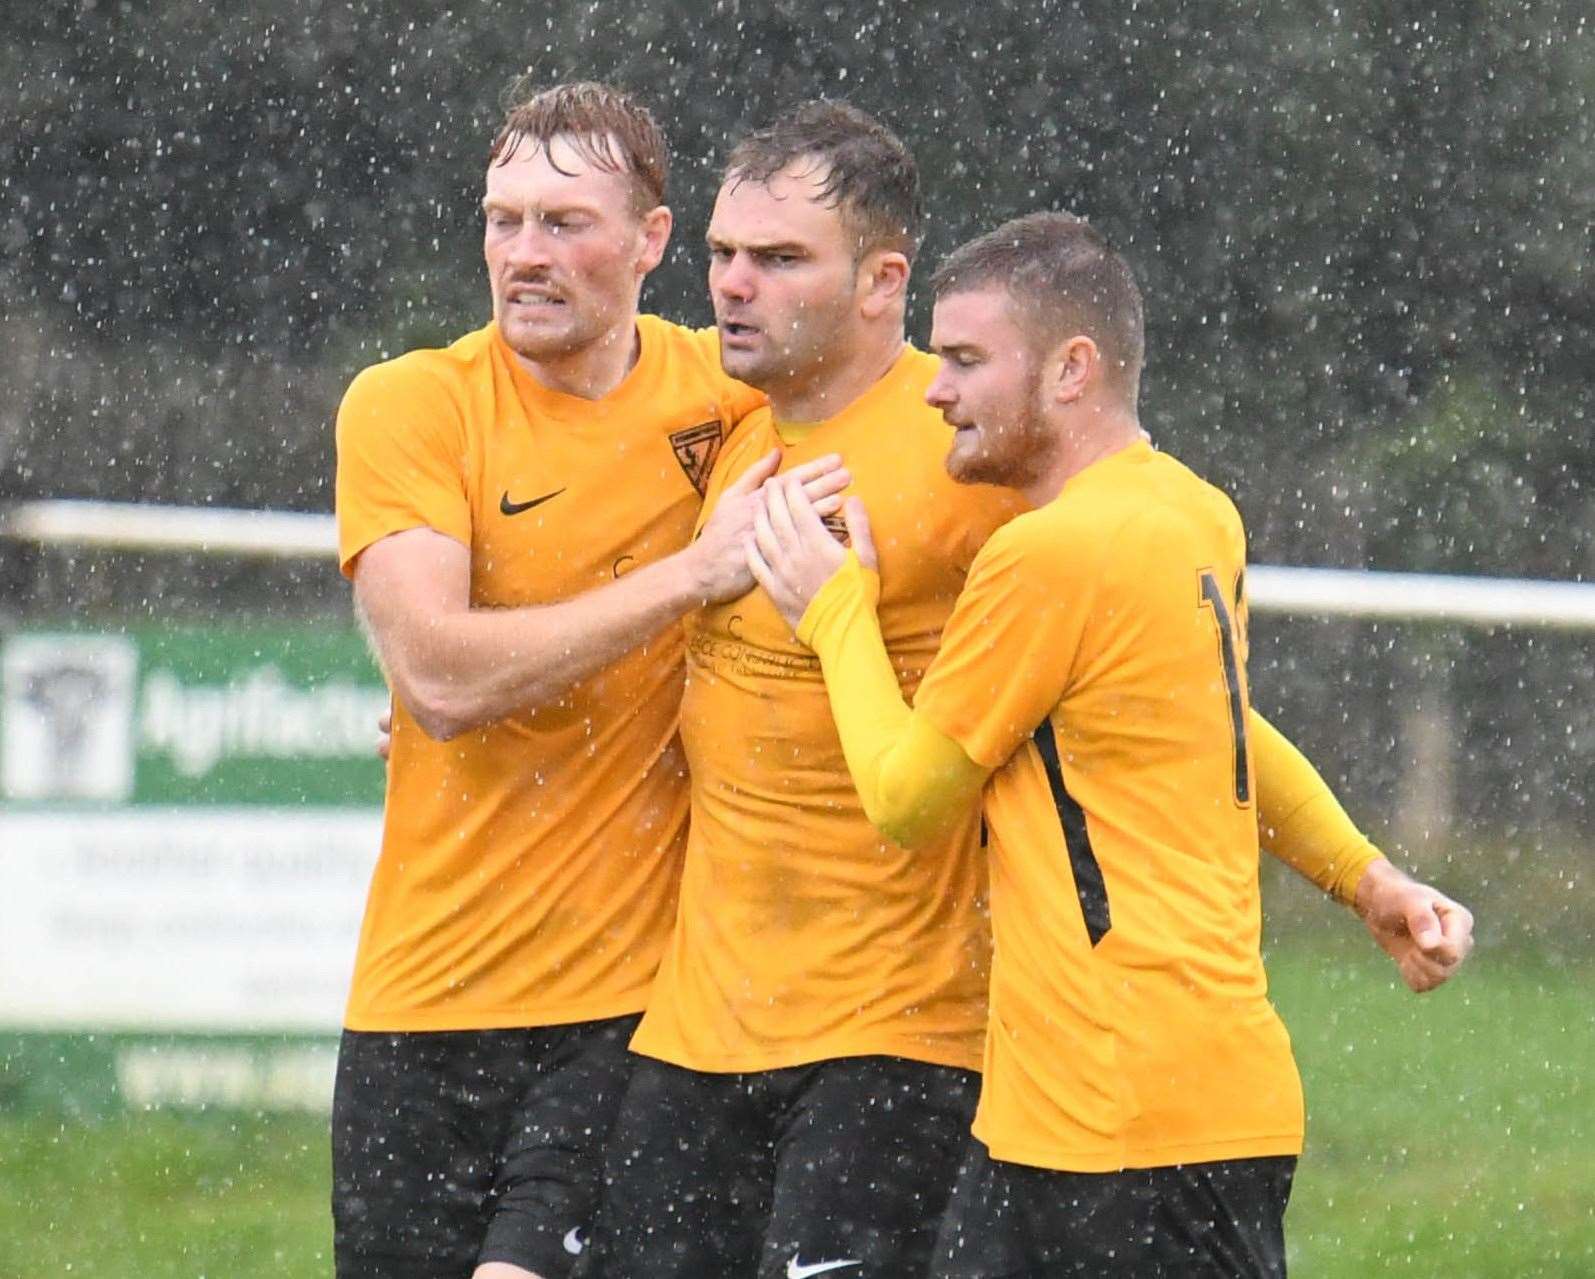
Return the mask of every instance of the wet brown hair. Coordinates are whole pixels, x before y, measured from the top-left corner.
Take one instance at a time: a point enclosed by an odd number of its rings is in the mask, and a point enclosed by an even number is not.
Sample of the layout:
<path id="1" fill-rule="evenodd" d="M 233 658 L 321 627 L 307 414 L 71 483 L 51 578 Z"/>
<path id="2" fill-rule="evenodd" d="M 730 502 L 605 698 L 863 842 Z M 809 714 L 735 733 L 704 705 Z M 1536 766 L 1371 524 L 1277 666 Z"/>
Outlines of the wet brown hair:
<path id="1" fill-rule="evenodd" d="M 850 104 L 823 99 L 806 102 L 737 142 L 726 164 L 726 181 L 767 184 L 775 175 L 800 160 L 813 159 L 823 168 L 822 194 L 827 203 L 838 210 L 856 241 L 855 257 L 883 247 L 903 253 L 911 262 L 920 242 L 922 210 L 917 164 L 903 142 L 881 122 Z"/>
<path id="2" fill-rule="evenodd" d="M 555 137 L 564 137 L 591 166 L 629 178 L 635 194 L 634 211 L 640 215 L 666 201 L 670 153 L 664 135 L 652 113 L 632 96 L 610 85 L 589 81 L 565 83 L 539 89 L 522 79 L 506 93 L 504 118 L 489 151 L 489 164 L 508 162 L 524 142 L 536 146 L 553 162 L 550 147 Z"/>
<path id="3" fill-rule="evenodd" d="M 1079 333 L 1092 338 L 1100 351 L 1108 379 L 1133 407 L 1136 401 L 1145 348 L 1143 300 L 1131 268 L 1100 233 L 1080 218 L 1061 212 L 1037 212 L 1015 219 L 958 247 L 938 265 L 930 281 L 935 297 L 993 287 L 1004 289 L 1014 303 L 1018 321 L 1036 347 L 1045 348 Z"/>

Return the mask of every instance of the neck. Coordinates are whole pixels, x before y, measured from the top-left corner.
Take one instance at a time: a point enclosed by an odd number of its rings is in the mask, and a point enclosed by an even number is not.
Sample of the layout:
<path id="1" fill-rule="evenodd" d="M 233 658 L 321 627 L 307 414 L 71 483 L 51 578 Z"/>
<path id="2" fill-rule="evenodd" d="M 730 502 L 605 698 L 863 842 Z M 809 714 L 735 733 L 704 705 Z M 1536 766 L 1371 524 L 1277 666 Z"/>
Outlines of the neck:
<path id="1" fill-rule="evenodd" d="M 899 324 L 895 329 L 873 335 L 867 340 L 845 346 L 835 363 L 822 364 L 803 380 L 778 387 L 766 387 L 774 416 L 781 421 L 793 423 L 819 422 L 834 417 L 859 398 L 885 376 L 900 356 L 906 343 Z"/>
<path id="2" fill-rule="evenodd" d="M 568 353 L 545 359 L 533 359 L 515 352 L 515 358 L 540 384 L 551 390 L 583 399 L 596 400 L 607 395 L 618 387 L 635 364 L 640 354 L 640 339 L 637 332 L 635 313 L 631 313 L 599 339 Z"/>
<path id="3" fill-rule="evenodd" d="M 1050 463 L 1037 479 L 1019 489 L 1034 508 L 1046 505 L 1058 496 L 1068 481 L 1094 464 L 1147 438 L 1134 411 L 1118 406 L 1081 406 L 1079 414 L 1060 427 L 1057 437 L 1058 447 Z"/>

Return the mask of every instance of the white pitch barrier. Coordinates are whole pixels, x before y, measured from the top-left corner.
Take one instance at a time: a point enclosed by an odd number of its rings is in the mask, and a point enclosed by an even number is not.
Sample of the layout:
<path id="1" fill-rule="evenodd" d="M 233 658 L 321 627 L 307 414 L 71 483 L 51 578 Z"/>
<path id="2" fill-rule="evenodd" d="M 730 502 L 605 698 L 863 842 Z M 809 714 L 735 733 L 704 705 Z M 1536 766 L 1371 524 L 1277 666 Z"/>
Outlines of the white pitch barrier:
<path id="1" fill-rule="evenodd" d="M 1595 629 L 1595 584 L 1545 580 L 1254 565 L 1248 568 L 1246 593 L 1251 610 L 1290 614 L 1446 622 L 1479 626 L 1509 626 L 1566 629 Z"/>
<path id="2" fill-rule="evenodd" d="M 1253 611 L 1315 616 L 1434 621 L 1466 625 L 1595 630 L 1595 584 L 1510 578 L 1255 565 L 1248 570 L 1247 596 Z M 269 558 L 322 557 L 337 553 L 334 519 L 326 514 L 67 500 L 20 502 L 0 512 L 0 535 L 38 544 L 220 554 Z"/>
<path id="3" fill-rule="evenodd" d="M 139 550 L 194 551 L 204 553 L 277 558 L 329 557 L 336 554 L 336 529 L 331 515 L 295 512 L 69 500 L 47 500 L 16 503 L 0 512 L 0 536 L 39 544 Z"/>

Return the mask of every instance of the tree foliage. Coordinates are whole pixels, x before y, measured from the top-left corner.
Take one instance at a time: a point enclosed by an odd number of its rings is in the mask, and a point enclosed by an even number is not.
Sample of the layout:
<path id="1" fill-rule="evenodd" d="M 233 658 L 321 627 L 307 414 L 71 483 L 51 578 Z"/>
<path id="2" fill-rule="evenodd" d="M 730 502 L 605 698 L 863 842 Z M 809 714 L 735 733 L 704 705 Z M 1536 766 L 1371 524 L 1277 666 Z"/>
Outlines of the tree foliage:
<path id="1" fill-rule="evenodd" d="M 81 496 L 327 510 L 330 505 L 330 420 L 343 385 L 358 367 L 412 346 L 445 341 L 486 318 L 476 202 L 502 90 L 517 76 L 613 78 L 651 101 L 674 140 L 678 240 L 647 294 L 655 310 L 705 322 L 701 237 L 725 148 L 740 130 L 812 95 L 844 96 L 895 126 L 921 158 L 931 219 L 926 261 L 1003 218 L 1041 206 L 1089 215 L 1134 260 L 1148 295 L 1150 361 L 1142 411 L 1157 440 L 1237 495 L 1259 560 L 1570 577 L 1595 574 L 1591 249 L 1595 247 L 1595 61 L 1584 0 L 1501 7 L 1478 0 L 1353 0 L 1340 4 L 1051 0 L 845 5 L 836 0 L 482 3 L 261 0 L 243 9 L 179 0 L 41 0 L 0 9 L 0 106 L 13 126 L 0 136 L 0 497 Z M 1409 672 L 1393 652 L 1358 674 L 1358 696 L 1313 660 L 1325 645 L 1362 653 L 1392 644 L 1389 632 L 1279 627 L 1253 656 L 1302 716 L 1339 719 L 1357 770 L 1385 771 Z M 1487 721 L 1510 722 L 1519 743 L 1550 733 L 1510 690 L 1555 653 L 1559 704 L 1578 705 L 1594 678 L 1576 646 L 1502 651 L 1495 640 L 1447 654 L 1456 687 L 1474 699 L 1465 783 L 1481 804 L 1517 812 L 1530 791 L 1498 784 Z M 0 573 L 44 608 L 82 605 L 86 565 L 95 601 L 139 608 L 201 595 L 190 562 L 56 565 L 46 557 Z M 232 566 L 203 590 L 246 606 L 263 578 Z M 1556 764 L 1592 726 L 1573 721 L 1535 757 Z M 273 592 L 331 595 L 332 577 L 303 570 Z"/>
<path id="2" fill-rule="evenodd" d="M 1158 437 L 1239 495 L 1264 559 L 1402 562 L 1376 534 L 1400 516 L 1378 481 L 1390 457 L 1439 460 L 1424 439 L 1455 376 L 1465 376 L 1501 409 L 1479 427 L 1530 502 L 1497 534 L 1548 572 L 1588 572 L 1591 550 L 1581 539 L 1559 563 L 1537 550 L 1535 518 L 1582 508 L 1594 477 L 1586 448 L 1595 306 L 1589 280 L 1595 159 L 1588 104 L 1595 73 L 1582 6 L 1557 2 L 1506 10 L 1474 0 L 1256 4 L 891 4 L 862 9 L 826 2 L 518 6 L 419 0 L 400 18 L 376 5 L 259 3 L 243 13 L 152 1 L 54 3 L 6 10 L 6 104 L 3 328 L 45 350 L 30 380 L 0 400 L 12 451 L 5 489 L 324 507 L 328 402 L 351 369 L 384 353 L 450 337 L 485 314 L 473 206 L 500 90 L 517 74 L 612 77 L 644 93 L 676 141 L 679 242 L 650 293 L 659 310 L 703 320 L 701 232 L 724 148 L 740 129 L 810 95 L 846 96 L 894 124 L 921 156 L 932 220 L 928 258 L 1012 212 L 1052 205 L 1092 216 L 1132 255 L 1148 289 L 1152 357 L 1145 411 Z M 60 468 L 51 460 L 90 438 L 120 466 Z M 234 477 L 222 490 L 199 479 L 219 457 Z M 95 376 L 60 378 L 71 363 Z"/>

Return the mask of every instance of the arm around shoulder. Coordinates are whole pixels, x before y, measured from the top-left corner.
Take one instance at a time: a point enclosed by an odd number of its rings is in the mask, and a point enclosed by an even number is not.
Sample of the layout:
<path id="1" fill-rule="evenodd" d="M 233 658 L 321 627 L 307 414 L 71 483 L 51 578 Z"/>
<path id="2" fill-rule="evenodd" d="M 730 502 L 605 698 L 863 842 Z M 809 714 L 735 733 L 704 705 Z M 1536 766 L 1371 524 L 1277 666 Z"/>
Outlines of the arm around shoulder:
<path id="1" fill-rule="evenodd" d="M 427 734 L 442 741 L 504 717 L 558 701 L 577 683 L 647 642 L 692 609 L 745 593 L 752 585 L 743 551 L 755 493 L 780 460 L 773 451 L 732 482 L 694 543 L 595 590 L 550 604 L 510 609 L 472 609 L 470 548 L 433 526 L 403 528 L 368 545 L 352 563 L 357 603 L 373 637 L 396 694 Z M 793 471 L 805 488 L 829 504 L 849 479 L 838 458 L 830 455 Z"/>

